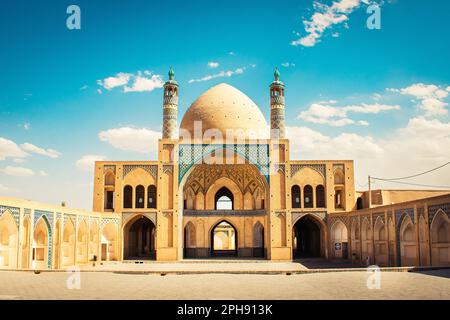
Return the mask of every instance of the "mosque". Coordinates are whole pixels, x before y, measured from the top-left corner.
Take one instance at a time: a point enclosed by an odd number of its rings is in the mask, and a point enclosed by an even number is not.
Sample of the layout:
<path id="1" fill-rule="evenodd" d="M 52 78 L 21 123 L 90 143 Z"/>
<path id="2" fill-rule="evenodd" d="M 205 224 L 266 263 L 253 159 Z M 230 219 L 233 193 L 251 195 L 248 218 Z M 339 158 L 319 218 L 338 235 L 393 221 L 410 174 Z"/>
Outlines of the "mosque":
<path id="1" fill-rule="evenodd" d="M 25 200 L 0 197 L 0 269 L 63 269 L 71 266 L 114 261 L 177 261 L 185 259 L 260 259 L 283 261 L 314 257 L 365 264 L 369 257 L 370 263 L 382 266 L 411 266 L 450 265 L 450 191 L 410 190 L 383 190 L 355 191 L 353 160 L 295 160 L 290 158 L 290 146 L 285 134 L 285 86 L 277 69 L 270 87 L 270 126 L 257 105 L 247 95 L 224 82 L 203 93 L 189 108 L 178 125 L 178 108 L 179 86 L 170 68 L 169 79 L 164 85 L 162 138 L 158 145 L 158 159 L 150 161 L 103 161 L 95 163 L 93 205 L 93 211 L 83 211 Z"/>

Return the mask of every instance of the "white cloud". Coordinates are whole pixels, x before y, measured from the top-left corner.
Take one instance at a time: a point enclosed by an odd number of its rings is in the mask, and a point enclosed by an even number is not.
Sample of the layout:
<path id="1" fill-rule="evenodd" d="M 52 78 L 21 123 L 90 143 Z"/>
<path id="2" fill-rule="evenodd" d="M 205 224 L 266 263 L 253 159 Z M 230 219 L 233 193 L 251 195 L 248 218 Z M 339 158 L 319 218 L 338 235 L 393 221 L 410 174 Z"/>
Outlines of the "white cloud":
<path id="1" fill-rule="evenodd" d="M 383 111 L 395 110 L 399 110 L 401 106 L 395 105 L 387 105 L 375 103 L 376 104 L 367 104 L 363 103 L 359 105 L 351 105 L 340 107 L 335 107 L 325 103 L 313 103 L 307 110 L 300 113 L 297 118 L 309 122 L 319 124 L 324 124 L 337 127 L 355 124 L 354 120 L 348 117 L 348 113 L 376 114 Z M 370 124 L 364 120 L 356 122 L 357 125 L 366 126 Z M 336 103 L 332 99 L 329 103 Z"/>
<path id="2" fill-rule="evenodd" d="M 6 159 L 7 157 L 20 158 L 26 157 L 28 154 L 21 149 L 16 143 L 10 140 L 0 137 L 0 161 Z"/>
<path id="3" fill-rule="evenodd" d="M 286 68 L 291 67 L 295 67 L 295 63 L 285 62 L 281 64 L 282 66 Z"/>
<path id="4" fill-rule="evenodd" d="M 208 62 L 208 67 L 211 68 L 217 68 L 219 67 L 219 63 L 217 62 L 210 61 L 212 62 Z"/>
<path id="5" fill-rule="evenodd" d="M 118 73 L 114 76 L 106 78 L 102 80 L 98 80 L 97 83 L 106 90 L 110 90 L 119 87 L 123 87 L 122 92 L 126 93 L 133 92 L 149 92 L 155 89 L 163 87 L 164 83 L 161 75 L 153 74 L 148 69 L 143 71 L 139 71 L 135 74 L 129 73 Z M 100 95 L 103 91 L 99 89 L 97 91 Z"/>
<path id="6" fill-rule="evenodd" d="M 128 73 L 124 73 L 120 72 L 121 73 L 118 73 L 114 76 L 108 77 L 102 80 L 98 80 L 97 83 L 105 89 L 108 90 L 128 84 L 129 81 L 132 75 Z"/>
<path id="7" fill-rule="evenodd" d="M 17 125 L 25 130 L 27 130 L 27 131 L 31 129 L 31 124 L 29 123 L 25 123 Z"/>
<path id="8" fill-rule="evenodd" d="M 334 25 L 339 24 L 348 20 L 348 15 L 358 8 L 362 3 L 367 4 L 369 0 L 339 0 L 333 2 L 331 6 L 317 2 L 317 1 L 313 3 L 314 9 L 315 10 L 310 19 L 303 21 L 307 35 L 297 40 L 291 42 L 292 45 L 296 46 L 300 45 L 308 47 L 314 46 L 319 40 L 327 29 L 332 27 Z M 338 36 L 335 32 L 333 36 Z"/>
<path id="9" fill-rule="evenodd" d="M 23 158 L 17 158 L 13 159 L 13 162 L 19 164 L 24 163 L 25 161 L 25 159 Z"/>
<path id="10" fill-rule="evenodd" d="M 7 187 L 1 184 L 0 185 L 0 192 L 6 192 L 11 191 L 10 188 Z"/>
<path id="11" fill-rule="evenodd" d="M 361 189 L 358 184 L 364 184 L 367 180 L 367 175 L 386 178 L 403 176 L 433 168 L 448 161 L 448 150 L 450 150 L 450 122 L 442 122 L 436 119 L 431 120 L 423 117 L 417 117 L 409 120 L 406 126 L 395 131 L 386 138 L 378 138 L 350 133 L 342 133 L 336 136 L 329 136 L 306 127 L 287 127 L 287 134 L 291 144 L 291 159 L 349 159 L 355 161 L 355 173 L 357 180 L 357 189 Z M 433 173 L 414 179 L 408 182 L 436 185 L 450 185 L 450 170 Z M 405 188 L 405 186 L 389 183 L 381 184 L 377 182 L 376 187 L 393 188 Z"/>
<path id="12" fill-rule="evenodd" d="M 39 176 L 43 177 L 47 177 L 48 175 L 48 173 L 43 170 L 40 170 L 39 172 Z"/>
<path id="13" fill-rule="evenodd" d="M 100 140 L 108 143 L 114 147 L 121 150 L 130 151 L 149 154 L 156 154 L 156 150 L 158 145 L 158 141 L 161 137 L 161 133 L 158 131 L 154 131 L 149 129 L 143 128 L 123 127 L 115 128 L 102 131 L 98 134 Z"/>
<path id="14" fill-rule="evenodd" d="M 205 76 L 201 78 L 195 79 L 191 79 L 187 82 L 190 83 L 208 81 L 216 78 L 223 77 L 230 77 L 236 74 L 243 74 L 247 68 L 252 67 L 250 68 L 255 68 L 256 66 L 255 64 L 251 64 L 251 65 L 235 69 L 235 70 L 222 71 L 218 73 L 210 75 Z"/>
<path id="15" fill-rule="evenodd" d="M 432 84 L 415 83 L 410 86 L 401 89 L 389 88 L 386 89 L 387 91 L 399 93 L 403 95 L 407 95 L 412 96 L 420 101 L 418 108 L 424 111 L 424 115 L 427 117 L 444 116 L 448 114 L 448 110 L 446 108 L 448 105 L 448 103 L 443 101 L 442 100 L 448 97 L 449 93 L 444 89 L 439 86 Z"/>
<path id="16" fill-rule="evenodd" d="M 33 153 L 52 158 L 58 158 L 61 154 L 61 153 L 55 150 L 51 149 L 44 149 L 34 145 L 30 143 L 25 143 L 21 145 L 21 147 L 22 149 L 31 153 Z"/>
<path id="17" fill-rule="evenodd" d="M 3 173 L 11 176 L 24 177 L 34 176 L 34 171 L 30 169 L 22 167 L 7 166 L 6 168 L 0 169 L 0 172 L 4 172 Z"/>
<path id="18" fill-rule="evenodd" d="M 77 160 L 75 164 L 78 169 L 84 171 L 91 172 L 95 169 L 94 168 L 95 161 L 103 161 L 107 158 L 101 155 L 94 155 L 90 154 L 92 155 L 84 155 L 78 160 Z"/>

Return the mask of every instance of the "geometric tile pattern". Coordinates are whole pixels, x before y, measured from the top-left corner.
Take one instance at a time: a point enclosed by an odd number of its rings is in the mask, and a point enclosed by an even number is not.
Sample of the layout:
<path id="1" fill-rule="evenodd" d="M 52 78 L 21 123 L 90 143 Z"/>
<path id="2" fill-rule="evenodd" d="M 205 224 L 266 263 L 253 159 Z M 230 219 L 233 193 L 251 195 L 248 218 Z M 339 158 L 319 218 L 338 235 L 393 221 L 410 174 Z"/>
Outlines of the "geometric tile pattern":
<path id="1" fill-rule="evenodd" d="M 179 147 L 179 183 L 183 178 L 184 176 L 194 164 L 200 164 L 204 163 L 204 159 L 208 157 L 210 154 L 219 150 L 230 150 L 246 159 L 250 163 L 255 165 L 261 174 L 265 176 L 266 180 L 269 181 L 269 146 L 266 144 L 208 144 L 198 145 L 190 144 L 181 144 Z"/>
<path id="2" fill-rule="evenodd" d="M 115 224 L 117 227 L 119 224 L 119 219 L 117 218 L 106 218 L 106 217 L 101 219 L 101 229 L 103 229 L 107 224 L 111 222 Z"/>
<path id="3" fill-rule="evenodd" d="M 440 208 L 450 219 L 450 203 L 446 203 L 448 204 L 429 206 L 428 209 L 429 223 L 430 227 L 433 220 L 434 217 Z"/>
<path id="4" fill-rule="evenodd" d="M 7 206 L 0 205 L 0 217 L 2 216 L 4 212 L 8 210 L 13 216 L 15 221 L 17 225 L 18 226 L 19 226 L 20 212 L 20 208 Z"/>
<path id="5" fill-rule="evenodd" d="M 401 258 L 400 231 L 401 225 L 405 217 L 409 216 L 411 220 L 411 223 L 414 224 L 414 210 L 413 208 L 409 208 L 407 209 L 395 210 L 396 231 L 396 237 L 397 257 L 397 265 L 401 267 Z"/>
<path id="6" fill-rule="evenodd" d="M 51 268 L 52 248 L 52 227 L 51 227 L 53 223 L 53 213 L 47 211 L 35 210 L 34 221 L 34 226 L 36 226 L 36 224 L 41 217 L 43 221 L 44 221 L 47 227 L 48 235 L 48 242 L 47 251 L 48 249 L 47 255 L 48 259 L 47 260 L 47 264 L 49 269 Z"/>
<path id="7" fill-rule="evenodd" d="M 324 179 L 326 178 L 326 174 L 325 165 L 323 164 L 291 164 L 291 177 L 292 177 L 299 171 L 304 168 L 309 168 L 314 170 L 318 172 Z"/>
<path id="8" fill-rule="evenodd" d="M 144 170 L 150 174 L 156 181 L 157 179 L 157 169 L 158 169 L 157 165 L 124 165 L 123 168 L 123 178 L 124 178 L 131 172 L 139 168 L 143 169 Z"/>

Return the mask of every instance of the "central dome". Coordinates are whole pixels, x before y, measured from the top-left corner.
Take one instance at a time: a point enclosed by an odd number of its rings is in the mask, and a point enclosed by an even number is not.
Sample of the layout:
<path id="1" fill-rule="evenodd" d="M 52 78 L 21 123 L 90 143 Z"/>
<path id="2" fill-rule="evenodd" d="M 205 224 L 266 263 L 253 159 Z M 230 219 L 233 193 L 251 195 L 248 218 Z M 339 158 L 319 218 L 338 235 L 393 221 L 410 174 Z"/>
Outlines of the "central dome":
<path id="1" fill-rule="evenodd" d="M 201 95 L 190 107 L 186 112 L 181 122 L 180 131 L 180 136 L 183 136 L 182 131 L 187 131 L 191 138 L 205 138 L 205 131 L 212 130 L 207 132 L 208 139 L 212 136 L 217 137 L 213 132 L 221 132 L 223 139 L 232 134 L 233 137 L 259 139 L 267 138 L 268 127 L 263 114 L 256 104 L 246 95 L 234 87 L 224 83 L 222 83 L 213 87 Z M 200 122 L 202 127 L 197 123 L 194 128 L 194 122 Z M 195 135 L 193 131 L 197 131 Z"/>

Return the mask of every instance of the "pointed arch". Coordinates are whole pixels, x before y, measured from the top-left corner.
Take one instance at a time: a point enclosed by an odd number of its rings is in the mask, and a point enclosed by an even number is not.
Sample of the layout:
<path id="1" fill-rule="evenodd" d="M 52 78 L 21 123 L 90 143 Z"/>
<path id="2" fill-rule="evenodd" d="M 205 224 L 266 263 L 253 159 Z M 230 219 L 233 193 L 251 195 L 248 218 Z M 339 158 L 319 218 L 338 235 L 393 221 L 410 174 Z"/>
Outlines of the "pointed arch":
<path id="1" fill-rule="evenodd" d="M 33 254 L 32 259 L 33 263 L 33 267 L 37 269 L 45 269 L 50 268 L 51 252 L 51 245 L 50 240 L 51 228 L 47 218 L 44 214 L 36 221 L 34 229 L 33 242 Z"/>
<path id="2" fill-rule="evenodd" d="M 367 257 L 370 257 L 370 260 L 373 261 L 373 249 L 372 245 L 373 235 L 373 231 L 370 222 L 369 218 L 365 217 L 361 225 L 361 234 L 362 244 L 361 242 L 362 250 L 362 257 L 363 261 L 366 261 Z"/>
<path id="3" fill-rule="evenodd" d="M 337 220 L 331 227 L 331 240 L 333 256 L 335 258 L 339 258 L 348 259 L 348 231 L 345 225 L 341 220 Z"/>
<path id="4" fill-rule="evenodd" d="M 63 229 L 62 246 L 62 267 L 69 267 L 75 265 L 75 235 L 76 237 L 75 225 L 71 218 L 69 218 L 65 221 Z"/>
<path id="5" fill-rule="evenodd" d="M 264 228 L 263 224 L 259 221 L 258 221 L 254 224 L 253 231 L 253 256 L 256 257 L 263 257 L 265 256 L 264 247 Z"/>
<path id="6" fill-rule="evenodd" d="M 360 254 L 361 256 L 361 251 L 360 232 L 360 228 L 359 221 L 357 218 L 353 218 L 350 226 L 351 232 L 351 243 L 352 259 L 359 260 L 361 259 Z"/>
<path id="7" fill-rule="evenodd" d="M 14 216 L 7 209 L 0 218 L 0 268 L 13 269 L 17 267 L 17 251 L 18 230 Z"/>
<path id="8" fill-rule="evenodd" d="M 89 238 L 89 254 L 94 260 L 98 260 L 99 238 L 99 228 L 98 224 L 96 220 L 94 220 L 90 222 Z"/>
<path id="9" fill-rule="evenodd" d="M 195 256 L 195 249 L 197 245 L 196 236 L 196 228 L 194 224 L 190 221 L 186 224 L 186 225 L 184 229 L 184 256 L 187 258 L 194 258 Z"/>
<path id="10" fill-rule="evenodd" d="M 221 220 L 212 227 L 211 232 L 211 256 L 236 256 L 238 251 L 238 236 L 236 227 L 227 220 Z"/>
<path id="11" fill-rule="evenodd" d="M 400 252 L 401 266 L 412 266 L 417 264 L 416 259 L 417 255 L 416 234 L 415 230 L 414 225 L 409 215 L 405 215 L 401 223 L 399 231 L 400 233 Z"/>
<path id="12" fill-rule="evenodd" d="M 116 261 L 119 259 L 118 254 L 118 229 L 117 225 L 113 222 L 109 222 L 103 227 L 102 231 L 102 235 L 101 242 L 102 250 L 101 255 L 102 261 Z"/>
<path id="13" fill-rule="evenodd" d="M 374 228 L 374 237 L 375 261 L 377 265 L 383 266 L 388 265 L 388 240 L 386 234 L 386 226 L 381 216 L 378 216 L 375 221 Z"/>
<path id="14" fill-rule="evenodd" d="M 77 264 L 87 264 L 88 262 L 88 244 L 89 246 L 88 239 L 89 238 L 88 227 L 86 221 L 81 220 L 78 224 L 77 235 L 77 243 L 76 247 L 77 249 L 76 260 Z"/>
<path id="15" fill-rule="evenodd" d="M 450 220 L 443 210 L 438 210 L 432 220 L 430 233 L 432 252 L 432 265 L 450 265 Z"/>

